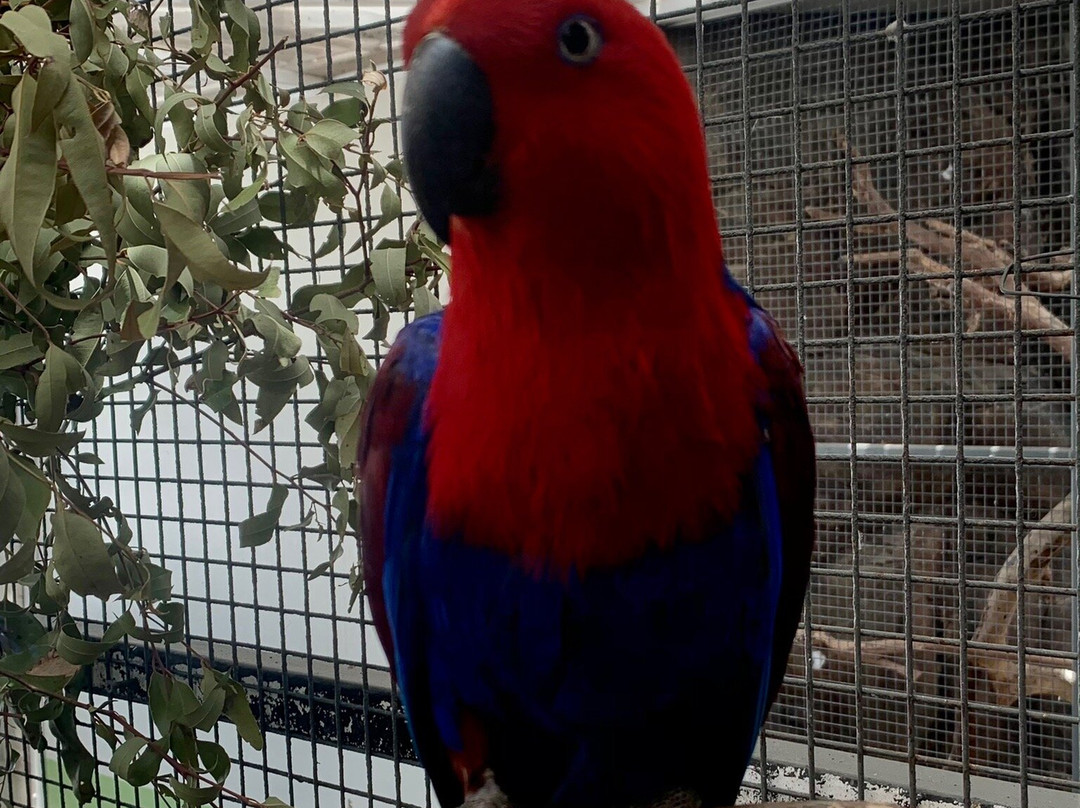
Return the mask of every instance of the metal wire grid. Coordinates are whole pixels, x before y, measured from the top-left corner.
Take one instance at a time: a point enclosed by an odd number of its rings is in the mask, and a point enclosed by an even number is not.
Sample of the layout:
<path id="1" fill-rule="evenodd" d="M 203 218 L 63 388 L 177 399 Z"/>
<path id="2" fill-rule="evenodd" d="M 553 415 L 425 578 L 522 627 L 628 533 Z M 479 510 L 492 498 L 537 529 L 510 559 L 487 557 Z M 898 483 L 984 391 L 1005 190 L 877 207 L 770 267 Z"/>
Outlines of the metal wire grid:
<path id="1" fill-rule="evenodd" d="M 1074 503 L 1075 421 L 1072 355 L 1048 350 L 1046 336 L 1071 335 L 1072 303 L 1061 298 L 1046 305 L 1063 321 L 1057 332 L 1032 330 L 1012 299 L 974 296 L 964 289 L 1001 273 L 1005 265 L 978 264 L 963 230 L 1025 256 L 1072 248 L 1076 239 L 1075 173 L 1076 9 L 1070 2 L 893 3 L 786 6 L 758 11 L 744 2 L 700 30 L 677 30 L 673 37 L 698 84 L 711 151 L 718 212 L 732 266 L 782 321 L 804 357 L 820 459 L 819 538 L 807 629 L 814 639 L 798 647 L 788 686 L 766 736 L 809 744 L 798 794 L 817 791 L 816 748 L 849 750 L 857 797 L 865 796 L 866 760 L 901 762 L 892 779 L 913 795 L 926 790 L 923 766 L 961 771 L 956 797 L 971 800 L 971 778 L 987 775 L 1019 786 L 984 789 L 980 797 L 1026 805 L 1033 787 L 1077 790 L 1076 645 L 1076 559 L 1072 517 L 1055 506 Z M 1003 565 L 1040 523 L 1064 530 L 1048 563 L 1030 557 L 1011 578 Z M 1021 618 L 999 626 L 994 609 L 1014 600 Z M 947 233 L 942 224 L 956 230 L 928 250 L 925 229 Z M 954 258 L 934 254 L 953 246 Z"/>
<path id="2" fill-rule="evenodd" d="M 307 574 L 330 556 L 330 538 L 308 529 L 283 531 L 280 542 L 251 553 L 236 546 L 237 523 L 265 505 L 274 472 L 290 477 L 322 456 L 315 433 L 302 421 L 316 399 L 301 395 L 287 415 L 258 435 L 178 402 L 162 403 L 147 416 L 140 434 L 133 434 L 129 419 L 142 397 L 111 404 L 93 427 L 94 450 L 104 461 L 93 474 L 100 491 L 124 506 L 140 543 L 174 572 L 174 588 L 185 593 L 189 641 L 198 652 L 241 673 L 268 731 L 262 753 L 243 746 L 230 725 L 218 727 L 216 740 L 236 755 L 227 787 L 259 798 L 275 794 L 295 806 L 368 804 L 427 805 L 431 799 L 421 770 L 401 763 L 411 751 L 389 685 L 387 662 L 370 623 L 359 608 L 349 611 L 348 571 L 356 553 L 353 543 L 326 577 L 308 583 Z M 354 77 L 371 62 L 386 71 L 392 84 L 398 71 L 393 50 L 406 10 L 387 3 L 371 8 L 273 2 L 252 8 L 262 19 L 265 48 L 287 35 L 290 43 L 270 64 L 272 83 L 285 90 L 310 94 L 332 81 Z M 151 661 L 133 644 L 95 672 L 95 700 L 115 699 L 138 727 L 151 727 L 142 692 Z M 50 806 L 77 804 L 52 754 L 38 761 L 24 749 L 23 759 L 31 764 L 22 783 L 13 777 L 4 796 L 15 806 Z M 342 249 L 310 264 L 286 258 L 281 276 L 286 293 L 303 284 L 332 281 L 350 261 Z M 152 791 L 126 789 L 108 770 L 99 770 L 100 804 L 140 806 L 162 802 Z M 313 227 L 282 230 L 279 235 L 302 254 L 313 254 L 340 220 L 324 209 Z M 198 661 L 175 649 L 165 658 L 173 671 L 197 681 Z M 184 43 L 186 4 L 167 2 L 162 11 L 173 16 L 177 41 Z M 85 727 L 82 740 L 97 755 L 107 758 L 107 748 Z M 383 98 L 380 115 L 396 119 L 396 101 L 392 92 Z M 396 151 L 396 130 L 386 126 L 387 137 L 378 144 L 387 154 Z M 303 521 L 296 500 L 287 505 L 283 524 Z M 91 632 L 107 615 L 90 612 L 85 621 Z M 377 363 L 381 346 L 368 342 L 369 354 Z M 325 500 L 325 493 L 313 485 L 306 494 Z M 370 727 L 379 727 L 380 738 L 370 738 Z M 247 390 L 240 403 L 255 403 Z"/>
<path id="3" fill-rule="evenodd" d="M 926 793 L 970 803 L 982 776 L 991 777 L 990 800 L 1023 806 L 1042 789 L 1077 790 L 1077 548 L 1073 542 L 1034 578 L 1024 568 L 1018 583 L 996 581 L 1003 562 L 1059 500 L 1075 504 L 1075 368 L 1042 347 L 1045 332 L 975 315 L 962 296 L 933 292 L 930 274 L 909 261 L 906 224 L 939 220 L 1021 248 L 1024 255 L 1074 246 L 1080 229 L 1077 205 L 1077 13 L 1068 0 L 969 3 L 904 0 L 877 5 L 731 2 L 656 4 L 647 10 L 667 28 L 699 93 L 710 148 L 718 214 L 732 267 L 780 318 L 807 365 L 809 395 L 820 446 L 819 544 L 806 628 L 832 641 L 801 643 L 791 661 L 790 680 L 760 745 L 760 770 L 748 774 L 746 798 L 845 793 L 831 771 L 849 775 L 851 797 L 896 761 L 897 800 Z M 136 400 L 108 407 L 96 427 L 97 483 L 136 516 L 133 526 L 187 593 L 191 642 L 209 657 L 240 669 L 272 731 L 261 754 L 242 747 L 227 726 L 217 740 L 237 754 L 230 787 L 258 796 L 276 794 L 294 805 L 432 805 L 388 685 L 385 656 L 361 607 L 347 610 L 351 546 L 327 577 L 308 583 L 305 574 L 328 556 L 328 538 L 301 529 L 250 555 L 233 544 L 236 524 L 264 502 L 271 476 L 245 446 L 287 476 L 316 461 L 320 449 L 301 418 L 314 402 L 300 398 L 288 418 L 258 436 L 230 424 L 234 437 L 184 404 L 158 406 L 135 437 L 127 424 Z M 274 2 L 259 6 L 267 46 L 287 34 L 291 43 L 270 63 L 277 85 L 303 94 L 356 75 L 373 60 L 392 82 L 381 113 L 396 121 L 400 73 L 398 43 L 407 6 Z M 969 660 L 974 650 L 1013 659 L 1032 656 L 1072 672 L 1072 702 L 1038 697 L 1003 705 Z M 134 647 L 99 673 L 99 698 L 131 692 L 130 719 L 150 725 L 137 686 L 146 662 Z M 55 766 L 34 764 L 26 791 L 9 785 L 9 802 L 46 808 L 74 802 Z M 975 638 L 979 619 L 992 592 L 1017 597 L 1021 619 L 993 643 Z M 287 257 L 283 282 L 288 288 L 328 279 L 350 262 L 340 250 L 307 266 Z M 325 211 L 315 226 L 281 233 L 302 253 L 312 253 L 338 221 Z M 896 212 L 867 213 L 851 189 L 864 170 Z M 140 807 L 157 801 L 153 794 L 117 792 L 116 778 L 102 771 L 103 804 Z M 981 274 L 958 259 L 946 263 L 955 289 Z M 898 258 L 888 266 L 859 264 L 856 256 L 893 251 Z M 956 769 L 960 780 L 943 789 L 936 774 Z M 1013 679 L 1024 694 L 1030 678 L 1018 667 Z M 169 660 L 180 671 L 196 666 L 179 654 Z M 396 130 L 390 127 L 382 147 L 396 151 Z M 1072 303 L 1053 308 L 1069 324 Z M 1053 525 L 1074 533 L 1071 515 Z M 172 8 L 181 38 L 183 8 Z"/>

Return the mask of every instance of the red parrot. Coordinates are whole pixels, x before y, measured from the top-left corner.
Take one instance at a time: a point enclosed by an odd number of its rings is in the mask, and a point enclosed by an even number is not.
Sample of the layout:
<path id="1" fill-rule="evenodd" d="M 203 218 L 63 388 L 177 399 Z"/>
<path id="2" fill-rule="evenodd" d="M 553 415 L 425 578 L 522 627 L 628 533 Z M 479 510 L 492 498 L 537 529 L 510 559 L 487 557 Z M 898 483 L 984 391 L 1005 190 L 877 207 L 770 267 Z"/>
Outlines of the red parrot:
<path id="1" fill-rule="evenodd" d="M 716 224 L 703 135 L 693 93 L 663 33 L 624 0 L 420 0 L 404 31 L 407 72 L 402 129 L 407 172 L 421 212 L 452 250 L 451 301 L 444 311 L 418 319 L 403 330 L 379 370 L 367 401 L 357 470 L 366 597 L 391 664 L 417 751 L 444 808 L 454 808 L 490 773 L 516 808 L 627 808 L 679 790 L 710 806 L 733 803 L 766 713 L 777 694 L 802 607 L 814 537 L 815 456 L 799 361 L 772 319 L 728 273 Z"/>

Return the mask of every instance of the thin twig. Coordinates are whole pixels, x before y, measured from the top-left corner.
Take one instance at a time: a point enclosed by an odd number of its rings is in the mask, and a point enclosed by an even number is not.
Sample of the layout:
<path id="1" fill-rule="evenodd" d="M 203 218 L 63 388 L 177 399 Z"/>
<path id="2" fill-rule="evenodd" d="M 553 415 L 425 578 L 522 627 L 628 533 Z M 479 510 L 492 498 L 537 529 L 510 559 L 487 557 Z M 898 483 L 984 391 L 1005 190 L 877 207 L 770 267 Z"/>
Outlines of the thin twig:
<path id="1" fill-rule="evenodd" d="M 190 655 L 196 658 L 200 663 L 209 668 L 213 668 L 213 661 L 202 654 L 185 640 L 180 640 L 180 644 L 182 644 Z M 149 614 L 157 619 L 163 629 L 168 628 L 168 625 L 164 618 L 164 616 L 152 603 L 146 602 L 143 614 Z"/>
<path id="2" fill-rule="evenodd" d="M 287 310 L 281 310 L 282 317 L 289 322 L 296 324 L 309 329 L 335 342 L 340 346 L 344 344 L 344 338 L 319 323 L 304 319 L 304 318 L 288 312 Z"/>
<path id="3" fill-rule="evenodd" d="M 206 305 L 215 306 L 211 310 L 193 315 L 186 319 L 160 329 L 157 337 L 189 325 L 198 325 L 203 320 L 209 319 L 220 315 L 231 321 L 235 328 L 236 324 L 231 313 L 227 311 L 228 307 L 239 298 L 240 292 L 233 293 L 221 305 L 216 305 L 197 292 L 196 293 Z"/>
<path id="4" fill-rule="evenodd" d="M 193 406 L 201 417 L 205 418 L 215 425 L 231 438 L 255 460 L 269 470 L 275 479 L 280 479 L 291 487 L 296 487 L 302 499 L 307 499 L 314 505 L 327 512 L 328 516 L 332 518 L 330 506 L 314 497 L 292 478 L 279 471 L 275 466 L 250 447 L 244 438 L 226 425 L 224 421 L 202 407 L 198 400 L 185 398 L 169 387 L 160 383 L 155 379 L 149 379 L 148 383 L 173 396 L 178 400 Z"/>
<path id="5" fill-rule="evenodd" d="M 153 667 L 155 671 L 171 677 L 172 673 L 164 663 L 161 657 L 156 644 L 153 640 L 148 639 L 145 644 L 149 649 L 151 653 Z M 149 636 L 150 630 L 149 615 L 158 616 L 151 603 L 138 603 L 144 631 Z M 162 620 L 163 628 L 167 627 Z"/>
<path id="6" fill-rule="evenodd" d="M 52 490 L 56 498 L 57 503 L 63 503 L 65 507 L 87 520 L 99 526 L 102 532 L 119 548 L 128 549 L 116 541 L 116 537 L 108 523 L 103 521 L 99 522 L 92 516 L 77 505 L 68 497 L 64 495 L 56 480 L 62 477 L 59 466 L 59 455 L 52 455 L 48 460 L 48 472 L 45 476 L 45 480 Z"/>
<path id="7" fill-rule="evenodd" d="M 252 79 L 275 54 L 284 47 L 287 42 L 287 38 L 283 38 L 275 45 L 247 71 L 237 79 L 229 83 L 219 94 L 214 102 L 216 107 L 221 108 L 236 90 Z"/>
<path id="8" fill-rule="evenodd" d="M 0 290 L 40 329 L 50 343 L 52 343 L 50 332 L 37 318 L 11 291 L 4 283 L 0 282 Z"/>
<path id="9" fill-rule="evenodd" d="M 192 172 L 155 171 L 151 170 L 108 165 L 105 170 L 110 174 L 169 180 L 210 180 L 221 179 L 221 175 L 217 173 Z"/>
<path id="10" fill-rule="evenodd" d="M 172 364 L 168 364 L 155 368 L 144 367 L 145 369 L 135 376 L 125 381 L 130 381 L 134 386 L 149 381 L 166 372 L 186 366 L 196 364 L 204 358 L 209 348 L 178 360 Z M 228 346 L 233 344 L 226 339 L 220 340 Z"/>

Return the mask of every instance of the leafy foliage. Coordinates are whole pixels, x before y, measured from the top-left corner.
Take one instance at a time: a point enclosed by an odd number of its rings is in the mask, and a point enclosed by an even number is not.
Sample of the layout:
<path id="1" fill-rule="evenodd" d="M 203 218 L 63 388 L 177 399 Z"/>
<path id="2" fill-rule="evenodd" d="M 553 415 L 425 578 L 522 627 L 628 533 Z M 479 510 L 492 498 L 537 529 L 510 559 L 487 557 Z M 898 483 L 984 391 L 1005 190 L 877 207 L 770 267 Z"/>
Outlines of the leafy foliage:
<path id="1" fill-rule="evenodd" d="M 261 749 L 263 739 L 242 686 L 205 660 L 199 692 L 157 664 L 147 690 L 156 735 L 143 734 L 119 712 L 82 700 L 91 665 L 122 640 L 158 645 L 185 642 L 184 605 L 169 570 L 153 562 L 118 504 L 94 490 L 81 469 L 100 460 L 78 449 L 90 425 L 112 395 L 146 395 L 131 417 L 131 432 L 139 434 L 151 409 L 169 398 L 195 404 L 228 431 L 227 421 L 263 430 L 301 389 L 316 385 L 320 400 L 305 417 L 324 447 L 323 462 L 294 479 L 278 473 L 266 507 L 239 525 L 238 545 L 254 547 L 274 539 L 286 500 L 294 494 L 311 501 L 303 527 L 317 523 L 336 540 L 330 557 L 308 574 L 323 575 L 338 557 L 353 510 L 350 475 L 359 434 L 359 409 L 372 378 L 354 308 L 363 300 L 375 310 L 375 327 L 366 338 L 384 339 L 390 310 L 412 304 L 422 313 L 439 307 L 433 290 L 447 267 L 441 245 L 422 223 L 413 223 L 404 238 L 379 237 L 401 214 L 402 165 L 375 152 L 376 104 L 387 83 L 377 71 L 294 103 L 270 86 L 260 70 L 283 42 L 264 52 L 259 20 L 240 0 L 191 0 L 193 23 L 187 48 L 178 48 L 167 14 L 153 33 L 147 6 L 126 0 L 34 0 L 10 5 L 0 16 L 0 514 L 0 698 L 31 744 L 43 750 L 49 733 L 58 742 L 63 765 L 81 802 L 93 799 L 96 761 L 77 736 L 77 720 L 89 723 L 112 752 L 108 768 L 133 785 L 151 785 L 172 804 L 197 806 L 229 799 L 253 806 L 263 804 L 224 787 L 231 763 L 227 750 L 203 737 L 221 720 L 231 720 L 246 743 Z M 302 288 L 283 301 L 276 264 L 295 250 L 281 237 L 288 227 L 309 225 L 326 209 L 339 220 L 310 261 L 335 253 L 357 262 L 335 282 Z M 118 616 L 101 636 L 85 636 L 68 610 L 76 598 L 100 599 Z M 236 393 L 241 382 L 258 390 L 252 413 Z M 330 509 L 302 488 L 314 483 L 328 489 Z M 0 748 L 3 772 L 12 770 L 16 750 Z M 344 221 L 360 236 L 348 247 L 342 241 Z"/>

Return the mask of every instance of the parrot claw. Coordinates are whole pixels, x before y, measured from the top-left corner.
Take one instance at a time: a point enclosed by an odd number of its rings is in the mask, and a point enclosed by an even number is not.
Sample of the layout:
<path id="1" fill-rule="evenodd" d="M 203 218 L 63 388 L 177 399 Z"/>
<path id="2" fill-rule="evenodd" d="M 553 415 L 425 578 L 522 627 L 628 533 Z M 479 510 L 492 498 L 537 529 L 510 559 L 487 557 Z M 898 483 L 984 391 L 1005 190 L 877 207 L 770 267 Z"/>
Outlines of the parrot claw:
<path id="1" fill-rule="evenodd" d="M 483 777 L 483 785 L 476 789 L 469 791 L 461 808 L 512 808 L 507 796 L 502 791 L 495 781 L 493 773 L 489 770 L 485 770 Z"/>

